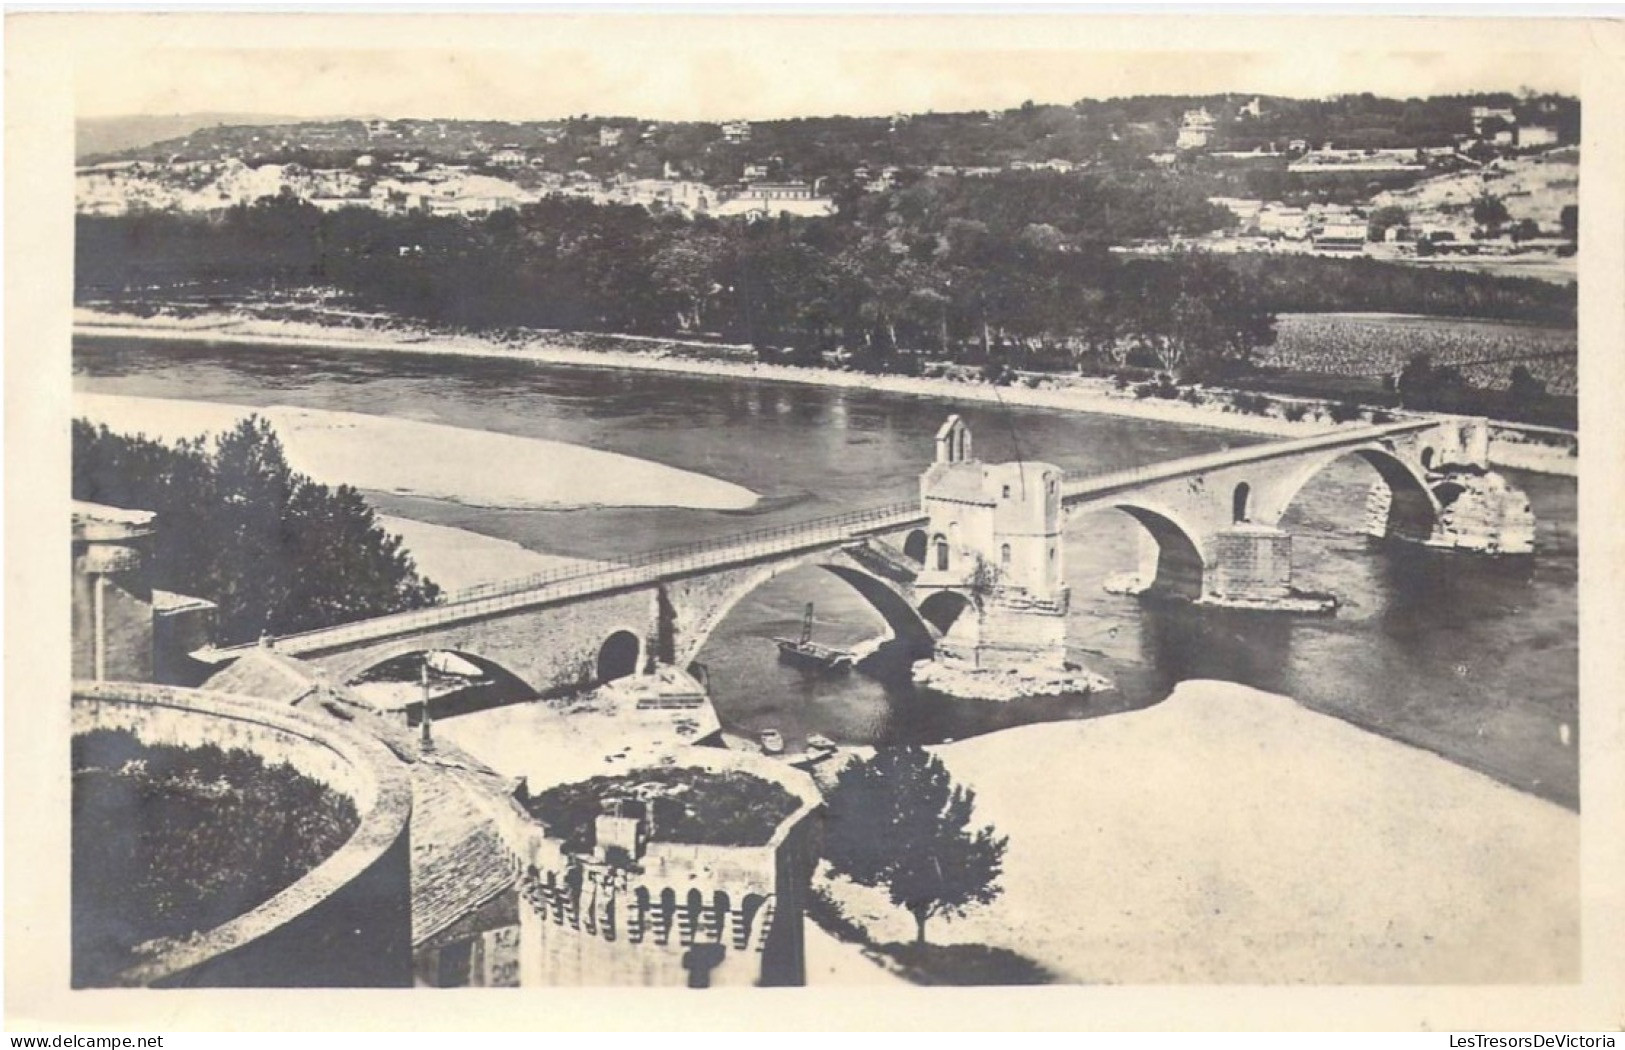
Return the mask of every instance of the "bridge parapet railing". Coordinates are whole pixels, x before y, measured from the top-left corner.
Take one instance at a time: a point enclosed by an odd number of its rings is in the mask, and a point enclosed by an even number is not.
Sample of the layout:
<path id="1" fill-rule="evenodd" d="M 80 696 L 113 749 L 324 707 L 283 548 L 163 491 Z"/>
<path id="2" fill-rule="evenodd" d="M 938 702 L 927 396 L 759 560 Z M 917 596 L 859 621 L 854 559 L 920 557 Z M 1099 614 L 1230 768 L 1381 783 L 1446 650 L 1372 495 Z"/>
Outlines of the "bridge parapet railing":
<path id="1" fill-rule="evenodd" d="M 1439 424 L 1437 418 L 1381 425 L 1355 430 L 1338 431 L 1285 441 L 1273 442 L 1124 469 L 1112 468 L 1081 472 L 1070 472 L 1063 486 L 1064 498 L 1074 498 L 1095 491 L 1143 482 L 1168 479 L 1255 460 L 1267 459 L 1325 448 L 1349 445 L 1424 429 Z"/>
<path id="2" fill-rule="evenodd" d="M 460 589 L 435 606 L 277 638 L 273 642 L 290 653 L 308 652 L 510 610 L 517 607 L 651 583 L 668 576 L 703 570 L 727 563 L 786 553 L 802 547 L 857 538 L 863 534 L 905 524 L 922 516 L 918 502 L 908 501 L 768 528 L 633 555 L 615 564 L 570 566 L 537 574 Z M 1067 475 L 1063 489 L 1063 498 L 1075 498 L 1100 489 L 1169 478 L 1238 462 L 1351 443 L 1433 426 L 1437 420 L 1384 425 L 1268 444 L 1127 469 L 1106 468 Z"/>
<path id="3" fill-rule="evenodd" d="M 767 543 L 785 542 L 792 546 L 804 540 L 885 523 L 891 519 L 908 517 L 918 512 L 918 502 L 910 501 L 848 512 L 824 518 L 749 531 L 678 546 L 631 555 L 612 564 L 569 566 L 536 574 L 494 581 L 460 589 L 447 596 L 443 604 L 452 604 L 492 596 L 533 590 L 554 583 L 600 575 L 622 568 L 634 568 L 682 561 L 711 552 L 726 551 L 731 554 L 745 548 Z"/>
<path id="4" fill-rule="evenodd" d="M 664 578 L 738 561 L 791 552 L 800 548 L 856 538 L 865 532 L 903 524 L 919 515 L 919 503 L 909 501 L 812 520 L 757 530 L 639 554 L 609 566 L 577 566 L 459 590 L 434 606 L 337 626 L 281 636 L 270 641 L 291 653 L 335 647 L 377 636 L 429 628 L 439 624 L 491 614 L 534 603 L 571 598 L 654 582 Z"/>

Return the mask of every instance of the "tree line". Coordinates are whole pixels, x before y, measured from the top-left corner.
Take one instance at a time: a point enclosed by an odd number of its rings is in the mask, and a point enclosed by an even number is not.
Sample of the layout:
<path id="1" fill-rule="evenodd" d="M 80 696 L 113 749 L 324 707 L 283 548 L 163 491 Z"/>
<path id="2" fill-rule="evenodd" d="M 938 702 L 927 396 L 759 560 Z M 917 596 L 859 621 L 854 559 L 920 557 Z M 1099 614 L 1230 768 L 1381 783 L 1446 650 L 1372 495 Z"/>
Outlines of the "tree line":
<path id="1" fill-rule="evenodd" d="M 422 214 L 386 215 L 360 208 L 323 212 L 286 195 L 211 217 L 158 213 L 79 218 L 77 284 L 80 299 L 180 296 L 233 298 L 318 286 L 338 289 L 357 305 L 436 325 L 491 330 L 526 327 L 718 339 L 770 348 L 797 360 L 843 347 L 872 370 L 917 370 L 925 358 L 1023 368 L 1109 371 L 1131 362 L 1200 379 L 1232 370 L 1272 337 L 1272 314 L 1288 310 L 1378 310 L 1544 320 L 1573 320 L 1574 289 L 1459 272 L 1421 271 L 1367 260 L 1231 258 L 1194 253 L 1125 257 L 1110 249 L 1135 239 L 1204 233 L 1229 218 L 1205 200 L 1200 184 L 1176 174 L 1067 176 L 1024 171 L 991 178 L 920 179 L 889 192 L 852 198 L 833 218 L 718 221 L 557 196 L 480 219 Z"/>

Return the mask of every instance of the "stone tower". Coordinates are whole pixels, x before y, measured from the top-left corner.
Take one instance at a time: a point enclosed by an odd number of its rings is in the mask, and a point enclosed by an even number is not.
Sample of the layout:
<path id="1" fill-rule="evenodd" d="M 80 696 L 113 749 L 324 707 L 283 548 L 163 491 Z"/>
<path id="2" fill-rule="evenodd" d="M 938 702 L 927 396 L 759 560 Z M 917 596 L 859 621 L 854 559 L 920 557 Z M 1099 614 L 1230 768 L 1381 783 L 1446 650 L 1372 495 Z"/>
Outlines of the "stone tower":
<path id="1" fill-rule="evenodd" d="M 938 650 L 983 666 L 1004 663 L 1058 665 L 1064 661 L 1064 626 L 1069 597 L 1064 575 L 1062 471 L 1052 464 L 1033 462 L 987 464 L 973 458 L 970 429 L 958 415 L 950 416 L 936 435 L 936 457 L 921 480 L 922 510 L 928 519 L 925 563 L 915 583 L 928 617 L 945 633 Z"/>

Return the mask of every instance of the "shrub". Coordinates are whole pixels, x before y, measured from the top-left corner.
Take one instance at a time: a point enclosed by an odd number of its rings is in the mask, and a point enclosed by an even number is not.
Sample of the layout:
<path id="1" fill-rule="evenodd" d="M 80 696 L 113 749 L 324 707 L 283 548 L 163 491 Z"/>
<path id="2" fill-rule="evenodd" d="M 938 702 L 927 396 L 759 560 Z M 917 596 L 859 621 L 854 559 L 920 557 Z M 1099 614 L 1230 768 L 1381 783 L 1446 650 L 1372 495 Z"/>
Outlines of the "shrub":
<path id="1" fill-rule="evenodd" d="M 572 852 L 585 852 L 595 845 L 595 822 L 609 801 L 640 801 L 653 809 L 654 837 L 659 841 L 690 844 L 759 845 L 769 840 L 781 822 L 798 808 L 798 800 L 779 785 L 741 772 L 712 773 L 696 766 L 640 770 L 619 776 L 600 776 L 552 787 L 529 800 L 525 808 Z"/>
<path id="2" fill-rule="evenodd" d="M 1300 402 L 1288 403 L 1283 408 L 1283 415 L 1286 420 L 1290 422 L 1300 422 L 1306 417 L 1308 410 L 1308 406 Z"/>
<path id="3" fill-rule="evenodd" d="M 1154 379 L 1135 387 L 1136 397 L 1142 399 L 1150 397 L 1169 400 L 1177 399 L 1180 395 L 1180 389 L 1166 373 L 1159 373 Z"/>
<path id="4" fill-rule="evenodd" d="M 284 763 L 269 763 L 258 753 L 209 745 L 194 747 L 144 743 L 126 730 L 96 729 L 72 740 L 72 968 L 75 987 L 110 985 L 118 971 L 135 961 L 138 945 L 157 938 L 180 938 L 213 928 L 264 903 L 323 862 L 347 841 L 360 821 L 353 802 Z"/>
<path id="5" fill-rule="evenodd" d="M 1260 416 L 1267 415 L 1270 404 L 1270 400 L 1265 395 L 1249 393 L 1242 393 L 1234 396 L 1232 403 L 1238 412 Z"/>
<path id="6" fill-rule="evenodd" d="M 1328 408 L 1328 413 L 1333 421 L 1337 423 L 1344 423 L 1360 419 L 1364 412 L 1363 406 L 1347 398 L 1331 404 Z"/>

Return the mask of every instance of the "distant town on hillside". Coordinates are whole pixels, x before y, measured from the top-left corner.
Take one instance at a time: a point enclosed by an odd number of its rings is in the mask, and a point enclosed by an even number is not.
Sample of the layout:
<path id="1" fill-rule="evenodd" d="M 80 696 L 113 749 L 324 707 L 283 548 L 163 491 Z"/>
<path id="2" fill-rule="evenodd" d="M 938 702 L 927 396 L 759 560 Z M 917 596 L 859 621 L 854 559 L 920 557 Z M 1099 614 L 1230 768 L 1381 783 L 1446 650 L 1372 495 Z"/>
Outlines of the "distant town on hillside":
<path id="1" fill-rule="evenodd" d="M 180 135 L 116 150 L 96 148 L 141 132 L 106 120 L 82 124 L 79 211 L 104 215 L 136 210 L 209 211 L 287 192 L 327 211 L 358 206 L 384 212 L 481 215 L 559 194 L 691 215 L 825 215 L 857 207 L 862 197 L 907 187 L 923 179 L 990 178 L 1019 171 L 1052 174 L 1168 172 L 1230 214 L 1207 238 L 1223 250 L 1305 250 L 1385 256 L 1562 253 L 1564 237 L 1573 241 L 1578 168 L 1579 102 L 1558 94 L 1497 94 L 1390 100 L 1363 93 L 1318 100 L 1242 95 L 1085 100 L 1069 105 L 1027 103 L 1010 110 L 707 123 L 580 115 L 561 120 L 518 122 L 383 118 L 270 123 L 226 116 Z M 137 121 L 150 135 L 189 124 L 179 118 Z M 1154 236 L 1136 247 L 1156 250 L 1168 239 Z"/>

